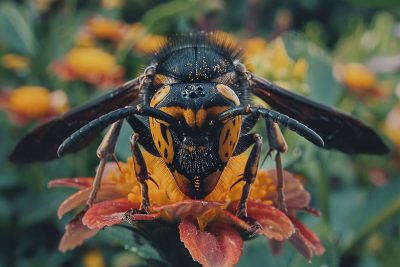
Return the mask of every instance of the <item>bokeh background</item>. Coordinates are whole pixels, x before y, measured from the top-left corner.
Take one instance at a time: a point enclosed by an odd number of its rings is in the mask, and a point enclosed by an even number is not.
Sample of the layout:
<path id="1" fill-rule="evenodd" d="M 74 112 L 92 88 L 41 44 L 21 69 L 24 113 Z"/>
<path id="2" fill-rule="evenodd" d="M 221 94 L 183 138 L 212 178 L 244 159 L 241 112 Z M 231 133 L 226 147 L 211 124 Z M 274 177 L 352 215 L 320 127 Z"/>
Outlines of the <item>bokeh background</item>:
<path id="1" fill-rule="evenodd" d="M 152 51 L 164 41 L 166 36 L 184 32 L 219 31 L 227 33 L 232 42 L 243 47 L 248 67 L 256 73 L 300 94 L 328 105 L 339 107 L 366 122 L 379 132 L 391 149 L 391 153 L 385 157 L 367 156 L 350 156 L 337 152 L 318 149 L 290 132 L 285 133 L 290 149 L 284 157 L 285 168 L 298 175 L 312 195 L 314 207 L 322 211 L 322 218 L 305 217 L 305 221 L 321 238 L 326 250 L 323 256 L 314 258 L 311 265 L 290 246 L 286 246 L 281 256 L 273 257 L 265 240 L 260 237 L 245 243 L 243 256 L 237 266 L 325 266 L 392 267 L 400 265 L 400 47 L 400 2 L 396 0 L 314 0 L 302 1 L 176 0 L 172 1 L 144 0 L 57 0 L 3 1 L 0 6 L 0 266 L 82 266 L 89 267 L 116 266 L 144 266 L 149 258 L 160 259 L 156 251 L 146 244 L 136 243 L 126 230 L 114 227 L 105 230 L 76 250 L 64 254 L 56 250 L 69 216 L 59 221 L 56 216 L 57 205 L 73 191 L 65 189 L 47 189 L 48 181 L 55 178 L 93 176 L 98 160 L 94 154 L 100 138 L 80 153 L 49 163 L 15 166 L 6 159 L 18 140 L 37 125 L 90 99 L 141 73 Z M 131 129 L 125 127 L 117 149 L 117 157 L 124 161 L 130 154 L 127 144 Z M 269 168 L 273 165 L 268 161 L 262 168 Z"/>

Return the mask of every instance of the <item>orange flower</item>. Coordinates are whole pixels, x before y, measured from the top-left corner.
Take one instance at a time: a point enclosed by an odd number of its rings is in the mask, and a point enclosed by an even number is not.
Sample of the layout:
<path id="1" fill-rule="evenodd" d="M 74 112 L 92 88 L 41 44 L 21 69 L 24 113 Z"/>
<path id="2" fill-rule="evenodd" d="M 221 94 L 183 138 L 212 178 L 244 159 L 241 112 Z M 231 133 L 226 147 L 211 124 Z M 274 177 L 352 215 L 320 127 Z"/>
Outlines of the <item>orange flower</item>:
<path id="1" fill-rule="evenodd" d="M 109 86 L 122 83 L 122 80 L 124 72 L 121 66 L 117 65 L 116 60 L 114 56 L 98 48 L 92 47 L 75 47 L 68 52 L 63 59 L 50 65 L 50 70 L 56 74 L 62 79 L 67 80 L 72 80 L 76 79 L 100 86 Z"/>
<path id="2" fill-rule="evenodd" d="M 164 225 L 169 225 L 174 230 L 179 223 L 178 230 L 180 239 L 194 260 L 205 266 L 234 266 L 238 261 L 241 254 L 243 242 L 242 235 L 251 232 L 253 228 L 249 223 L 236 216 L 236 207 L 240 198 L 240 183 L 230 190 L 231 186 L 243 171 L 245 161 L 248 155 L 240 155 L 231 159 L 223 173 L 214 191 L 203 200 L 193 200 L 184 195 L 179 189 L 167 167 L 160 158 L 155 157 L 144 151 L 144 158 L 147 163 L 149 174 L 159 186 L 149 182 L 150 214 L 136 214 L 127 216 L 127 212 L 140 207 L 140 186 L 135 176 L 132 157 L 125 163 L 120 162 L 118 167 L 113 163 L 109 163 L 106 168 L 96 203 L 79 213 L 66 227 L 66 231 L 60 244 L 60 250 L 64 251 L 74 248 L 103 228 L 128 221 L 136 221 L 135 225 L 140 224 L 140 228 L 149 237 L 156 228 L 149 221 L 154 221 Z M 277 202 L 275 171 L 260 171 L 251 193 L 247 207 L 248 216 L 256 220 L 263 227 L 256 233 L 280 244 L 287 239 L 304 255 L 309 259 L 315 254 L 320 255 L 325 251 L 318 238 L 295 217 L 297 209 L 315 212 L 309 206 L 310 196 L 297 179 L 289 173 L 285 172 L 285 186 L 286 200 L 290 216 L 276 208 Z M 75 208 L 84 204 L 90 194 L 93 178 L 77 178 L 73 179 L 61 179 L 49 182 L 49 187 L 69 186 L 80 190 L 68 198 L 60 206 L 58 212 L 59 217 Z"/>
<path id="3" fill-rule="evenodd" d="M 122 21 L 114 20 L 99 16 L 96 16 L 88 21 L 85 28 L 88 33 L 89 34 L 96 38 L 104 40 L 112 41 L 116 42 L 120 40 L 123 35 L 126 26 Z"/>
<path id="4" fill-rule="evenodd" d="M 124 32 L 124 37 L 120 45 L 123 46 L 132 46 L 134 52 L 144 54 L 151 54 L 161 47 L 167 41 L 166 37 L 160 35 L 156 35 L 148 33 L 144 26 L 140 23 L 135 23 L 127 27 L 125 34 Z"/>
<path id="5" fill-rule="evenodd" d="M 68 100 L 64 92 L 59 90 L 52 92 L 45 88 L 40 86 L 23 86 L 10 91 L 4 91 L 0 93 L 0 107 L 8 112 L 11 121 L 18 125 L 24 124 L 34 119 L 41 121 L 62 113 L 68 109 Z"/>
<path id="6" fill-rule="evenodd" d="M 343 64 L 337 63 L 334 67 L 334 74 L 337 80 L 340 82 L 351 92 L 362 99 L 372 103 L 381 100 L 385 100 L 390 96 L 391 92 L 391 84 L 384 82 L 379 82 L 376 76 L 373 72 L 363 65 L 358 63 L 353 63 Z"/>
<path id="7" fill-rule="evenodd" d="M 342 80 L 343 84 L 348 88 L 355 91 L 364 91 L 373 89 L 376 84 L 376 77 L 369 69 L 362 65 L 357 63 L 350 63 L 344 66 Z"/>

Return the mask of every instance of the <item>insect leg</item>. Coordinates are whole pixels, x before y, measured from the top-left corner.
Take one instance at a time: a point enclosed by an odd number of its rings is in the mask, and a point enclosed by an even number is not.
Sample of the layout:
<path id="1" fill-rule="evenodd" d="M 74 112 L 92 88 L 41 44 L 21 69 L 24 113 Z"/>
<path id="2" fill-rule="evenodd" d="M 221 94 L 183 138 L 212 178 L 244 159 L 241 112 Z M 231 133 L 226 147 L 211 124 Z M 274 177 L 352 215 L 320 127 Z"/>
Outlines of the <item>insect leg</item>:
<path id="1" fill-rule="evenodd" d="M 140 183 L 142 200 L 139 211 L 141 213 L 149 213 L 149 200 L 147 180 L 154 182 L 158 187 L 158 184 L 150 177 L 148 173 L 146 164 L 142 154 L 138 145 L 139 134 L 136 133 L 131 136 L 130 141 L 131 147 L 134 166 L 134 170 L 138 181 Z"/>
<path id="2" fill-rule="evenodd" d="M 260 157 L 262 142 L 262 137 L 258 134 L 252 134 L 253 140 L 254 145 L 251 151 L 248 159 L 245 166 L 245 167 L 242 179 L 245 183 L 242 190 L 242 194 L 238 205 L 236 215 L 252 225 L 252 229 L 253 233 L 250 233 L 250 235 L 254 234 L 261 226 L 258 223 L 247 216 L 247 202 L 251 188 L 251 186 L 255 180 L 257 175 L 258 168 Z"/>
<path id="3" fill-rule="evenodd" d="M 285 203 L 284 186 L 284 180 L 282 163 L 281 158 L 281 153 L 287 152 L 287 145 L 279 126 L 277 123 L 266 120 L 267 138 L 268 136 L 269 151 L 267 154 L 267 156 L 276 150 L 275 161 L 277 177 L 277 185 L 278 205 L 279 209 L 287 213 L 286 201 Z"/>
<path id="4" fill-rule="evenodd" d="M 89 207 L 96 201 L 97 193 L 100 188 L 105 165 L 107 161 L 115 158 L 115 148 L 118 138 L 124 120 L 120 120 L 114 123 L 113 123 L 111 127 L 103 139 L 102 143 L 100 145 L 97 150 L 97 156 L 99 157 L 100 161 L 98 168 L 97 167 L 95 178 L 93 184 L 92 190 L 88 199 L 86 203 Z"/>

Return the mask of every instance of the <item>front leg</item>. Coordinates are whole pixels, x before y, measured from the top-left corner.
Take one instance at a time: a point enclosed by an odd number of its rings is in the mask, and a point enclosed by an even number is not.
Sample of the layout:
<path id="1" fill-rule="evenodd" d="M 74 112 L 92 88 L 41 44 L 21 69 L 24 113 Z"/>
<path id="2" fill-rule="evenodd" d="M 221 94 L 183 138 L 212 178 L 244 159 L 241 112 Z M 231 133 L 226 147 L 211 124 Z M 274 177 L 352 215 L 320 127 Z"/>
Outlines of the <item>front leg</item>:
<path id="1" fill-rule="evenodd" d="M 236 214 L 238 217 L 249 223 L 253 227 L 250 231 L 250 236 L 255 234 L 261 227 L 256 221 L 252 219 L 247 216 L 247 201 L 250 193 L 251 187 L 256 178 L 257 174 L 260 157 L 262 142 L 262 137 L 258 134 L 252 134 L 253 138 L 253 142 L 254 144 L 247 161 L 245 167 L 242 180 L 246 183 L 243 187 L 242 194 L 238 206 Z"/>

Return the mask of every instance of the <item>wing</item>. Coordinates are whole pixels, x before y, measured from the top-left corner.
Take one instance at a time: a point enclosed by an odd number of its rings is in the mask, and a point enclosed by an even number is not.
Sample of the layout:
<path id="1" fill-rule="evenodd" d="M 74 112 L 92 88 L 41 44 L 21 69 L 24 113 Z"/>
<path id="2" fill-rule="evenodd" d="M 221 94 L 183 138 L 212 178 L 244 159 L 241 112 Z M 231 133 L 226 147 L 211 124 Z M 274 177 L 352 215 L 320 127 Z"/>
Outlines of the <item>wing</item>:
<path id="1" fill-rule="evenodd" d="M 331 107 L 326 106 L 290 92 L 262 78 L 252 75 L 250 82 L 253 93 L 269 104 L 272 108 L 293 118 L 305 124 L 319 134 L 324 139 L 326 149 L 335 149 L 347 153 L 384 154 L 389 152 L 388 148 L 374 130 L 350 115 Z"/>
<path id="2" fill-rule="evenodd" d="M 22 138 L 16 146 L 9 158 L 13 163 L 28 163 L 52 160 L 58 158 L 57 153 L 57 149 L 62 142 L 73 133 L 92 120 L 118 108 L 123 107 L 133 102 L 137 97 L 139 93 L 139 83 L 137 78 L 128 82 L 114 90 L 96 99 L 76 108 L 75 108 L 64 114 L 39 126 Z M 92 141 L 100 132 L 95 132 L 89 137 L 87 142 L 79 146 L 71 152 L 79 151 Z"/>

